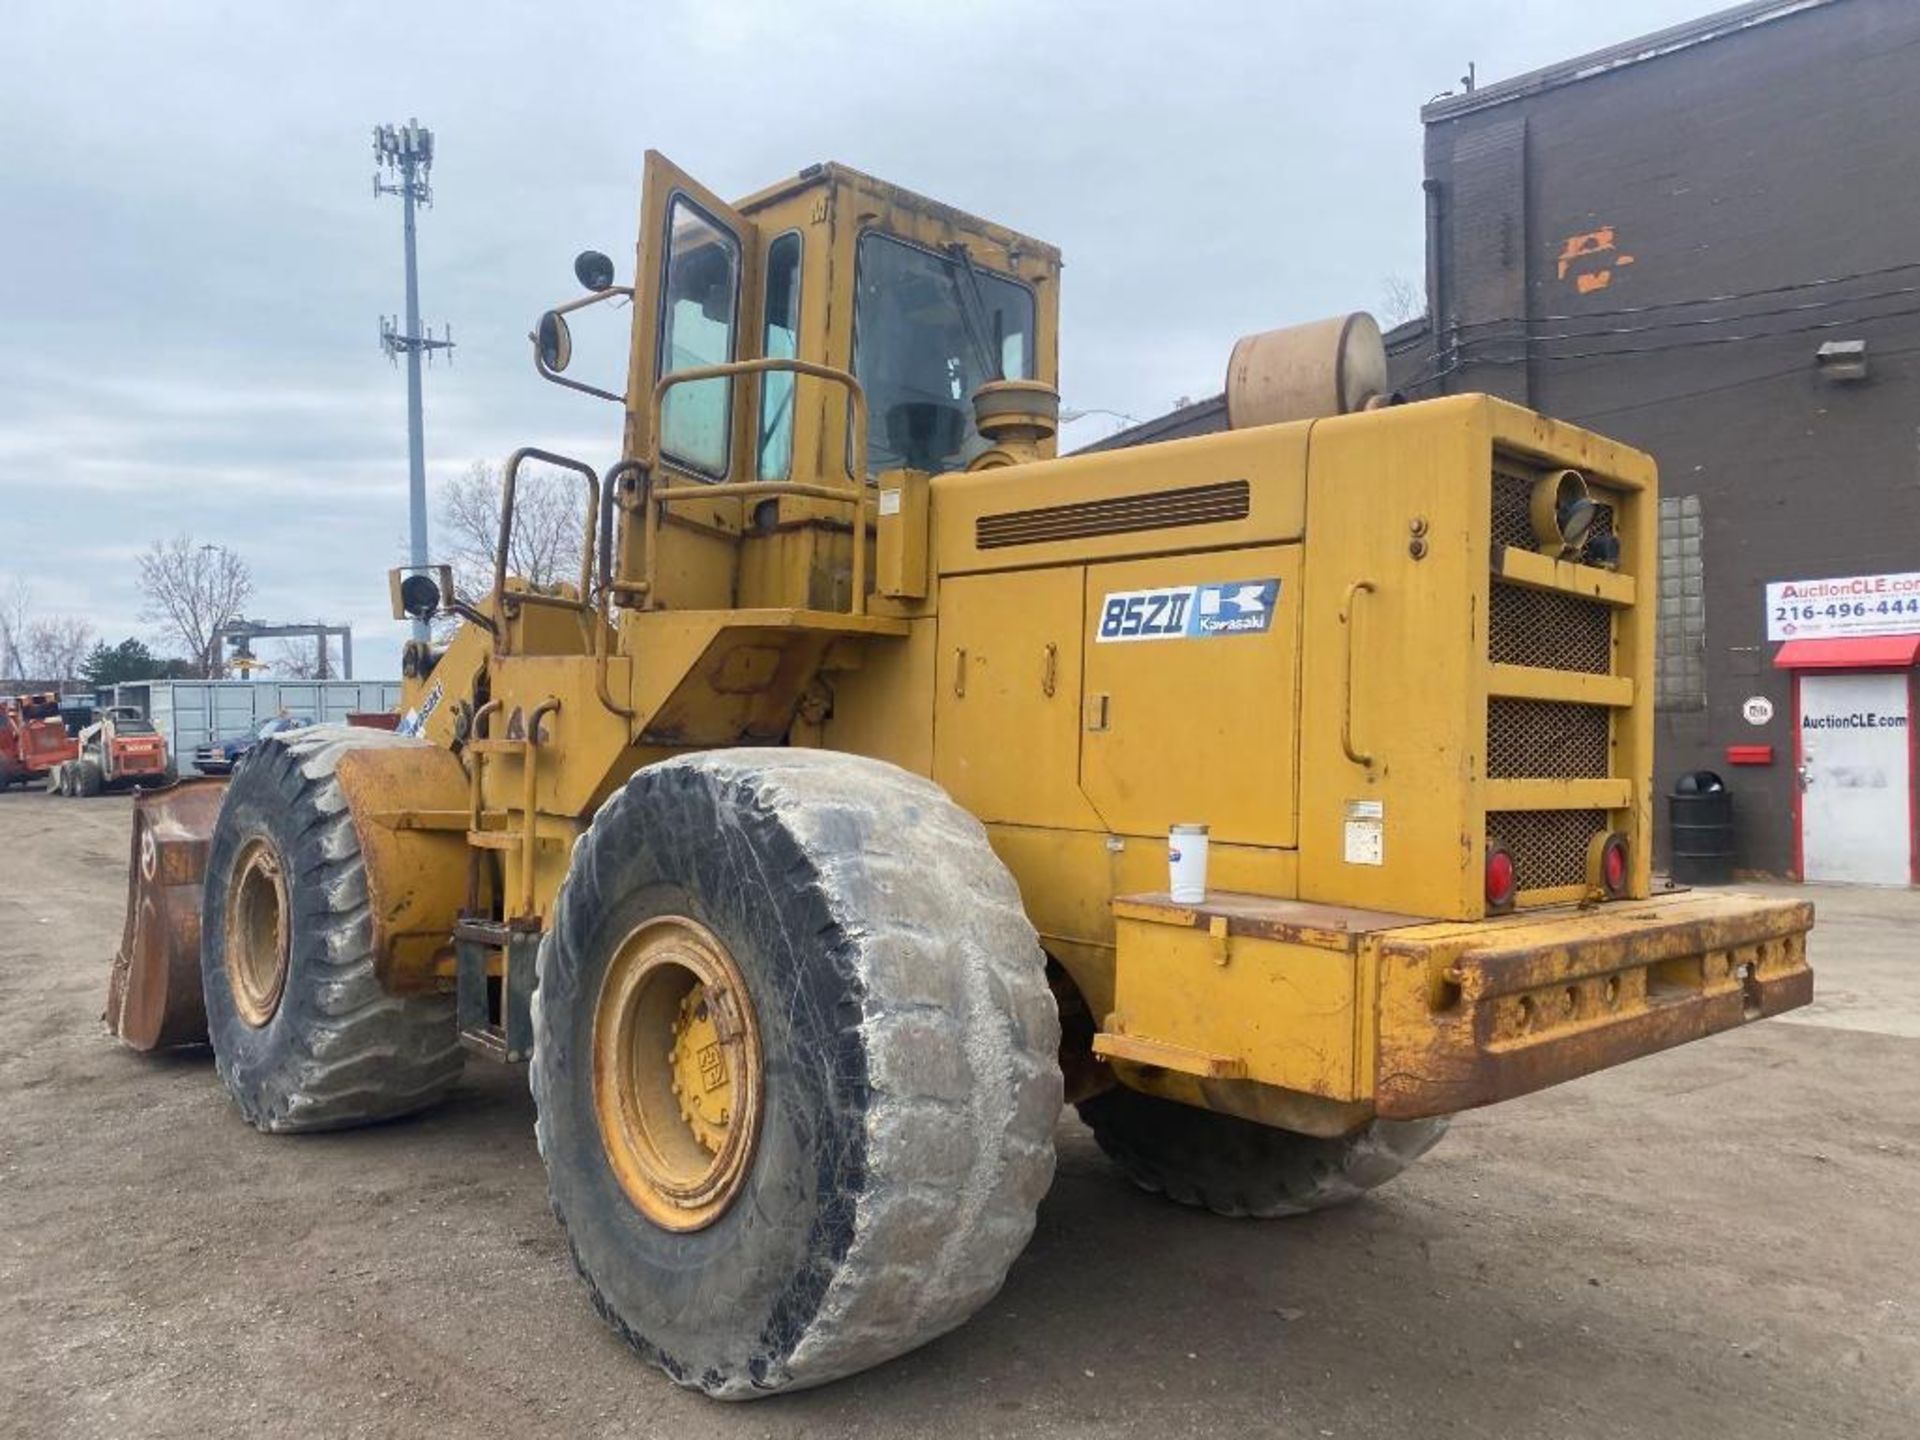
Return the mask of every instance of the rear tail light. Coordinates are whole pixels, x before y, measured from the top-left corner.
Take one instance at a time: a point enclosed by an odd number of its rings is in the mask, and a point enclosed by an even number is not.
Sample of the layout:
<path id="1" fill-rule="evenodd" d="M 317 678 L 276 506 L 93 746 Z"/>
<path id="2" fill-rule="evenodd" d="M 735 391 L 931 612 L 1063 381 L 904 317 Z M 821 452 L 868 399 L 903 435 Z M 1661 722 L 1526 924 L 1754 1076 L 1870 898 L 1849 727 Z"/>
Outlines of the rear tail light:
<path id="1" fill-rule="evenodd" d="M 1514 904 L 1517 893 L 1517 871 L 1512 855 L 1504 845 L 1496 843 L 1489 846 L 1485 868 L 1485 897 L 1488 910 L 1494 912 L 1510 910 Z"/>
<path id="2" fill-rule="evenodd" d="M 1610 899 L 1622 898 L 1627 894 L 1631 875 L 1630 856 L 1626 837 L 1617 831 L 1605 836 L 1599 843 L 1596 870 L 1597 887 Z"/>

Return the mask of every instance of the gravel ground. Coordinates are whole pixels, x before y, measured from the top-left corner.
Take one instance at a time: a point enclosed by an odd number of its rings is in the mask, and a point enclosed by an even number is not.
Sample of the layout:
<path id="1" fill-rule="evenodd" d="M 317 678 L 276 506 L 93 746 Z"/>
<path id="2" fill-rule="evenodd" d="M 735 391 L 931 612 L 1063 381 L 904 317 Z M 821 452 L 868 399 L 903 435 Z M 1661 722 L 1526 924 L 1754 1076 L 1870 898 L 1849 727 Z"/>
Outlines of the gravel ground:
<path id="1" fill-rule="evenodd" d="M 203 1053 L 155 1060 L 117 1048 L 97 1021 L 122 914 L 129 802 L 0 794 L 0 1436 L 817 1436 L 1471 1436 L 1900 1437 L 1920 1435 L 1920 965 L 1920 893 L 1818 891 L 1821 1002 L 1801 1016 L 1749 1028 L 1459 1120 L 1451 1137 L 1401 1181 L 1345 1211 L 1265 1225 L 1191 1214 L 1129 1188 L 1071 1119 L 1060 1123 L 1061 1169 L 1030 1246 L 999 1298 L 959 1332 L 878 1370 L 822 1390 L 730 1407 L 680 1391 L 634 1358 L 593 1315 L 548 1212 L 524 1073 L 473 1065 L 451 1104 L 413 1121 L 331 1137 L 267 1138 L 238 1120 Z"/>

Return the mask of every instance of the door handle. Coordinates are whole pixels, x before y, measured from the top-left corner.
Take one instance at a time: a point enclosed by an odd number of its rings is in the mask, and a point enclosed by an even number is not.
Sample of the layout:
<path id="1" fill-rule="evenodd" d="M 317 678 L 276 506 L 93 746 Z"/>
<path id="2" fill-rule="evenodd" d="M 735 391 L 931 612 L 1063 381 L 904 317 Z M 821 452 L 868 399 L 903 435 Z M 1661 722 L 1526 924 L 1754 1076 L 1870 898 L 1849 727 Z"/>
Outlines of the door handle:
<path id="1" fill-rule="evenodd" d="M 1361 593 L 1373 593 L 1376 588 L 1373 582 L 1364 579 L 1353 581 L 1347 588 L 1337 619 L 1345 631 L 1344 689 L 1341 724 L 1341 746 L 1348 760 L 1357 765 L 1372 767 L 1373 754 L 1356 748 L 1353 735 L 1355 601 Z"/>

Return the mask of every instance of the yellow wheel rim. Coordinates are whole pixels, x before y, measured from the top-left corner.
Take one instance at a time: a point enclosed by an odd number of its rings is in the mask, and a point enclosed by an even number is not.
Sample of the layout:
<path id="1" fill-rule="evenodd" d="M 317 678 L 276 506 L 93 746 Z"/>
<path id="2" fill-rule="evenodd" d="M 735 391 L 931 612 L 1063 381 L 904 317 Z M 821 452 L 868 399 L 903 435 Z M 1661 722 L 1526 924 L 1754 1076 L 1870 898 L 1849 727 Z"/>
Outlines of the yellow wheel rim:
<path id="1" fill-rule="evenodd" d="M 237 858 L 227 896 L 223 957 L 234 1005 L 242 1020 L 253 1028 L 265 1027 L 277 1012 L 287 978 L 290 937 L 289 910 L 285 879 L 277 852 L 269 840 L 256 837 L 245 844 Z"/>
<path id="2" fill-rule="evenodd" d="M 605 1153 L 629 1201 L 655 1224 L 674 1231 L 698 1230 L 718 1219 L 739 1192 L 756 1142 L 762 1105 L 760 1048 L 756 1017 L 743 978 L 725 946 L 708 929 L 682 916 L 646 920 L 620 942 L 604 977 L 595 1008 L 592 1046 L 594 1107 Z"/>

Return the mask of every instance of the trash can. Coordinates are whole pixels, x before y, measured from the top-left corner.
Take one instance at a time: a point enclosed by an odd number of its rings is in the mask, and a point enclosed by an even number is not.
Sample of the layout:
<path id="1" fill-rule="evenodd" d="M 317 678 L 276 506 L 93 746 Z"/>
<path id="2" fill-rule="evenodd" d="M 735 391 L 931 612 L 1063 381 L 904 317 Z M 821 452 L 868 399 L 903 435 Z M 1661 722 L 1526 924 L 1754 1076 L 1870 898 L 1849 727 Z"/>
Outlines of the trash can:
<path id="1" fill-rule="evenodd" d="M 1696 770 L 1680 775 L 1669 798 L 1670 872 L 1672 880 L 1679 885 L 1723 885 L 1733 882 L 1734 844 L 1732 797 L 1720 775 L 1708 770 Z"/>

